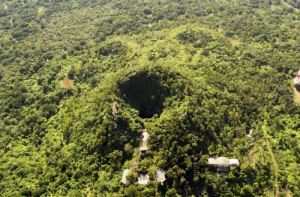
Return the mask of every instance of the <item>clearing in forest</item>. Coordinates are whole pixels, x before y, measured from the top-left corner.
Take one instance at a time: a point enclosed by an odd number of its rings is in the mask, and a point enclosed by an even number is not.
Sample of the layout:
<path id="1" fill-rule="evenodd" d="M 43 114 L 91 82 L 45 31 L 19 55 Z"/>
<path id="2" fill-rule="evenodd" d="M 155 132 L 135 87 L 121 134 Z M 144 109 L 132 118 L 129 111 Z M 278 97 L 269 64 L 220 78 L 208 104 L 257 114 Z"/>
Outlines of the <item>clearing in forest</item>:
<path id="1" fill-rule="evenodd" d="M 69 77 L 64 77 L 64 79 L 60 81 L 62 87 L 67 89 L 71 89 L 74 88 L 74 81 L 68 78 Z"/>

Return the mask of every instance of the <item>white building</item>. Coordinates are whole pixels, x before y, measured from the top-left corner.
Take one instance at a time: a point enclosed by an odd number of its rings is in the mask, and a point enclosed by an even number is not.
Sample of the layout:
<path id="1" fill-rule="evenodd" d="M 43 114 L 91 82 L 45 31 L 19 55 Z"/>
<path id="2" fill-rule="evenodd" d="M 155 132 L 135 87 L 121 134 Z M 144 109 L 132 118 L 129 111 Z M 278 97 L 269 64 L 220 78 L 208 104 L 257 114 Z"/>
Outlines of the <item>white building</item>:
<path id="1" fill-rule="evenodd" d="M 235 166 L 233 165 L 238 166 L 239 166 L 239 162 L 238 159 L 229 159 L 229 165 L 231 166 Z"/>
<path id="2" fill-rule="evenodd" d="M 216 158 L 208 158 L 208 165 L 211 165 L 217 168 L 219 172 L 220 171 L 224 172 L 228 171 L 230 166 L 239 166 L 239 162 L 238 159 L 230 159 L 226 157 L 218 157 Z"/>
<path id="3" fill-rule="evenodd" d="M 158 171 L 157 169 L 156 175 L 156 179 L 157 181 L 162 183 L 166 180 L 165 176 L 165 172 L 163 170 L 159 169 Z"/>
<path id="4" fill-rule="evenodd" d="M 219 157 L 215 158 L 208 158 L 208 163 L 209 165 L 222 166 L 229 166 L 229 158 L 225 157 Z"/>
<path id="5" fill-rule="evenodd" d="M 138 176 L 138 182 L 137 183 L 141 185 L 147 185 L 149 183 L 150 179 L 148 174 L 145 175 L 141 174 Z"/>

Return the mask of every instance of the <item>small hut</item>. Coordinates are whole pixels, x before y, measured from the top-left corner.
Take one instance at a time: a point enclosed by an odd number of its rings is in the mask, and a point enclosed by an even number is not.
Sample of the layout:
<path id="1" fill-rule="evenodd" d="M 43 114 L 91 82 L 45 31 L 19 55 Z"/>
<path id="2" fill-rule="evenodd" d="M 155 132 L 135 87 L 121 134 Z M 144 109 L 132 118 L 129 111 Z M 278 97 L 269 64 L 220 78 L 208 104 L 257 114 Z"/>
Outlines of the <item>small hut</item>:
<path id="1" fill-rule="evenodd" d="M 147 173 L 146 175 L 140 174 L 138 177 L 138 182 L 136 182 L 140 185 L 147 185 L 150 181 L 149 175 Z"/>

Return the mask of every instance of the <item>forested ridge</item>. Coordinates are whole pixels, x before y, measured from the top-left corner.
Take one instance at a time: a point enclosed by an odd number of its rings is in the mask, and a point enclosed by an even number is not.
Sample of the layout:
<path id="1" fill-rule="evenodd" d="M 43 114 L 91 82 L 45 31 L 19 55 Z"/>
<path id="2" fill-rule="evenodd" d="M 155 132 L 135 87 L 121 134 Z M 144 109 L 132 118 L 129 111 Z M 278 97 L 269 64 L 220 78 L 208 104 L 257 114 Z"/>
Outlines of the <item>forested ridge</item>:
<path id="1" fill-rule="evenodd" d="M 211 196 L 300 196 L 300 107 L 295 95 L 297 91 L 293 86 L 293 79 L 300 66 L 300 2 L 296 0 L 155 0 L 151 1 L 139 0 L 0 0 L 0 196 Z M 223 173 L 207 165 L 208 157 L 238 158 L 240 164 Z M 142 156 L 139 152 L 142 132 L 146 130 L 149 134 L 148 150 Z M 149 174 L 150 182 L 146 185 L 137 184 L 138 174 Z M 161 182 L 155 180 L 156 169 L 164 169 L 166 180 Z M 127 178 L 127 184 L 120 183 L 125 169 L 130 169 L 132 173 Z"/>

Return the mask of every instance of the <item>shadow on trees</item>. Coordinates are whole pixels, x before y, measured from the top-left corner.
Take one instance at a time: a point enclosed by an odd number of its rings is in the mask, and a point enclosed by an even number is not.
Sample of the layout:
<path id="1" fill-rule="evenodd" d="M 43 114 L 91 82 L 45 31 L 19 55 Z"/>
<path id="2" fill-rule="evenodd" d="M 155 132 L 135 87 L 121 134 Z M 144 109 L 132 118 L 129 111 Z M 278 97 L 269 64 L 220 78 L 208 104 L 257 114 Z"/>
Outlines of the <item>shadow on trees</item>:
<path id="1" fill-rule="evenodd" d="M 160 115 L 163 110 L 163 105 L 165 98 L 170 96 L 170 88 L 163 83 L 161 73 L 157 73 L 144 70 L 132 76 L 131 76 L 125 81 L 119 84 L 119 89 L 125 100 L 127 102 L 133 107 L 138 110 L 141 118 L 152 118 L 155 114 Z"/>

